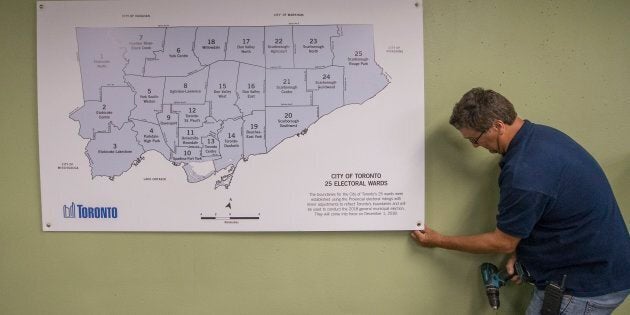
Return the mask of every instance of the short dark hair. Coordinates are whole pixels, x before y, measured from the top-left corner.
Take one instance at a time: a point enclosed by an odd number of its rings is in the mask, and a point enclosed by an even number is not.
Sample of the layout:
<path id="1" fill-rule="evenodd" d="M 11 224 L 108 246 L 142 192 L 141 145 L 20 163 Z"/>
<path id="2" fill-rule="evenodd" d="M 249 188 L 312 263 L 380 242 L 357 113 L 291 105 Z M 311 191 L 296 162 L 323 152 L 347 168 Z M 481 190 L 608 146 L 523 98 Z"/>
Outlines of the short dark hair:
<path id="1" fill-rule="evenodd" d="M 492 90 L 485 90 L 482 88 L 473 88 L 462 96 L 462 98 L 455 104 L 449 122 L 452 125 L 457 129 L 468 128 L 483 132 L 491 127 L 495 120 L 500 120 L 509 125 L 513 123 L 517 116 L 517 114 L 512 103 L 500 94 Z"/>

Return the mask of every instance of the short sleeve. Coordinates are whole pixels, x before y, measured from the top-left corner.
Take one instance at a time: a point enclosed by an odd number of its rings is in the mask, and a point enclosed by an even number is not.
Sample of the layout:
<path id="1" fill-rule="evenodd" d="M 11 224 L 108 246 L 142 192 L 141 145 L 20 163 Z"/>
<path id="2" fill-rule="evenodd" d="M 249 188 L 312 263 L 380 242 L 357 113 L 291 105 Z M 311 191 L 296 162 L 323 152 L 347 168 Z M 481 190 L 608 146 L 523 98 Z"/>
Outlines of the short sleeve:
<path id="1" fill-rule="evenodd" d="M 538 192 L 509 187 L 502 187 L 500 192 L 499 211 L 497 218 L 497 228 L 503 232 L 516 237 L 523 238 L 528 238 L 534 227 L 541 217 L 552 200 L 552 198 L 546 194 Z"/>

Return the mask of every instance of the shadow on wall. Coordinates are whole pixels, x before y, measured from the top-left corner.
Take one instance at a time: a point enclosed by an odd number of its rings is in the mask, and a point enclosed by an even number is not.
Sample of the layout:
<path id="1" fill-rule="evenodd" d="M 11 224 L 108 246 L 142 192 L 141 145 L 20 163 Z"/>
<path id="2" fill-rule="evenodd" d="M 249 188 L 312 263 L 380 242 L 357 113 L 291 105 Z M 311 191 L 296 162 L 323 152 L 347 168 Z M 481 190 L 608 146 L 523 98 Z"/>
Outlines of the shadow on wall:
<path id="1" fill-rule="evenodd" d="M 606 166 L 606 174 L 609 180 L 622 213 L 627 225 L 630 220 L 630 194 L 626 193 L 630 190 L 630 154 L 627 157 L 623 158 L 616 162 Z"/>
<path id="2" fill-rule="evenodd" d="M 447 123 L 427 133 L 426 144 L 427 210 L 435 209 L 441 211 L 447 211 L 439 207 L 446 204 L 456 207 L 449 210 L 458 217 L 459 227 L 456 233 L 486 232 L 494 229 L 496 225 L 495 219 L 498 200 L 498 180 L 500 155 L 493 156 L 489 153 L 483 154 L 477 150 L 486 150 L 480 147 L 476 149 L 467 140 L 463 139 L 458 131 Z M 450 198 L 445 204 L 444 197 Z"/>

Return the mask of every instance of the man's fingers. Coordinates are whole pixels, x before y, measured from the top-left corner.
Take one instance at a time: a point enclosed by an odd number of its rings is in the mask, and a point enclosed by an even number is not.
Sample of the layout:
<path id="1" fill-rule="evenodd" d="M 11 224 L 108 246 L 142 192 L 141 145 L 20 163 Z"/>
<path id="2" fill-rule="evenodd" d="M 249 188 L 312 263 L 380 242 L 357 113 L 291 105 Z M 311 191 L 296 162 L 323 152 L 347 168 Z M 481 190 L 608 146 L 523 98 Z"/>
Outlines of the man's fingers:
<path id="1" fill-rule="evenodd" d="M 429 243 L 428 242 L 428 234 L 424 231 L 414 230 L 413 232 L 412 230 L 411 236 L 416 242 L 419 245 L 423 247 L 430 247 Z"/>
<path id="2" fill-rule="evenodd" d="M 412 231 L 411 236 L 414 240 L 418 241 L 420 240 L 422 235 L 420 231 L 414 230 L 416 231 Z"/>
<path id="3" fill-rule="evenodd" d="M 514 271 L 514 267 L 512 265 L 509 264 L 506 266 L 506 270 L 511 277 L 512 278 L 516 275 Z"/>
<path id="4" fill-rule="evenodd" d="M 413 232 L 412 230 L 411 236 L 417 244 L 423 246 L 423 244 L 424 232 L 422 231 L 414 230 Z"/>

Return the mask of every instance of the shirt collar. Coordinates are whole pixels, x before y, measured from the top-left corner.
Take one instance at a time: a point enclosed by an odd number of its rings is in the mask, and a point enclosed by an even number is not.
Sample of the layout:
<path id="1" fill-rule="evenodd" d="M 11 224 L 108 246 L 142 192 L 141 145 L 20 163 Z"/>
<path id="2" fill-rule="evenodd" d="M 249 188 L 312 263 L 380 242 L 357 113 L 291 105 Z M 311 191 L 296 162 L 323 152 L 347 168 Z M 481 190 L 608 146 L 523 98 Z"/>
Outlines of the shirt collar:
<path id="1" fill-rule="evenodd" d="M 525 139 L 530 132 L 533 125 L 529 120 L 525 120 L 521 128 L 517 132 L 510 142 L 506 152 L 503 156 L 500 162 L 500 168 L 510 159 L 514 152 L 518 151 L 518 149 Z"/>

